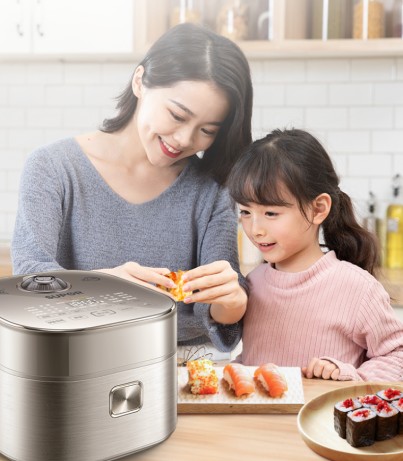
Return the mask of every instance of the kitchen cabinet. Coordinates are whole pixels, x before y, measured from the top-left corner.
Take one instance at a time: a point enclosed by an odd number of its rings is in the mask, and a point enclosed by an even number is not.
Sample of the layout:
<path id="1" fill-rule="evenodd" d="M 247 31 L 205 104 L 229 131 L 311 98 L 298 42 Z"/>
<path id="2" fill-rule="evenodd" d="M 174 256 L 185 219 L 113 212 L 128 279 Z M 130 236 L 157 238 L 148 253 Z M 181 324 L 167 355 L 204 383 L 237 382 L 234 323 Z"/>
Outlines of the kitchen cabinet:
<path id="1" fill-rule="evenodd" d="M 0 53 L 7 54 L 31 53 L 35 55 L 54 54 L 60 55 L 69 54 L 87 54 L 129 53 L 133 52 L 134 10 L 134 0 L 0 0 L 2 8 L 0 16 Z"/>

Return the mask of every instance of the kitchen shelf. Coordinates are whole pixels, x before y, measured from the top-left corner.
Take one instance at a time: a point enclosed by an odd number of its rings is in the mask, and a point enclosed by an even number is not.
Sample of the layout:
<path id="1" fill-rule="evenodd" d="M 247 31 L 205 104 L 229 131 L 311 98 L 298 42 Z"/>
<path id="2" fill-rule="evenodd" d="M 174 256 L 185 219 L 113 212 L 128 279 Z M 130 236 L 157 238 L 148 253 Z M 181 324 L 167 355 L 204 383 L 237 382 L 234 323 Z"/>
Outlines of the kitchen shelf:
<path id="1" fill-rule="evenodd" d="M 403 57 L 403 40 L 394 38 L 384 38 L 382 39 L 360 40 L 353 39 L 331 40 L 326 41 L 309 39 L 303 40 L 253 41 L 247 41 L 237 42 L 248 58 L 261 60 L 280 59 L 327 58 L 362 58 L 385 57 Z M 143 46 L 134 53 L 112 53 L 50 54 L 28 53 L 0 54 L 0 62 L 102 62 L 129 62 L 133 63 L 141 59 L 147 51 L 148 46 Z"/>

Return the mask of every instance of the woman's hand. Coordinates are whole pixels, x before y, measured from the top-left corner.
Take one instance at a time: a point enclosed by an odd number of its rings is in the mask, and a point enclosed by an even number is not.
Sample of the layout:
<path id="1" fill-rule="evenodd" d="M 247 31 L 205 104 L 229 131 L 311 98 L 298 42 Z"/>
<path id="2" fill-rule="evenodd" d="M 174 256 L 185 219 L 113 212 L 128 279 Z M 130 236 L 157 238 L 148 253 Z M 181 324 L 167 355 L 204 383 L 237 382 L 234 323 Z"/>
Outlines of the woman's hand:
<path id="1" fill-rule="evenodd" d="M 167 288 L 173 288 L 175 285 L 173 281 L 163 275 L 170 273 L 170 269 L 164 268 L 146 267 L 134 262 L 128 262 L 120 266 L 114 268 L 102 269 L 97 269 L 97 271 L 120 277 L 121 278 L 143 285 L 149 288 L 159 289 L 152 285 L 157 284 L 164 286 Z"/>
<path id="2" fill-rule="evenodd" d="M 237 323 L 243 316 L 246 310 L 247 300 L 247 296 L 243 288 L 239 285 L 237 272 L 233 270 L 228 261 L 217 261 L 212 263 L 195 268 L 186 272 L 183 277 L 185 283 L 183 287 L 184 291 L 193 291 L 193 294 L 184 300 L 185 303 L 193 303 L 197 302 L 211 304 L 210 313 L 214 320 L 220 323 L 227 324 Z"/>
<path id="3" fill-rule="evenodd" d="M 306 378 L 321 378 L 327 380 L 331 379 L 332 380 L 337 380 L 339 376 L 340 372 L 339 368 L 334 363 L 327 360 L 321 359 L 314 357 L 310 362 L 307 367 L 302 368 L 302 372 Z"/>

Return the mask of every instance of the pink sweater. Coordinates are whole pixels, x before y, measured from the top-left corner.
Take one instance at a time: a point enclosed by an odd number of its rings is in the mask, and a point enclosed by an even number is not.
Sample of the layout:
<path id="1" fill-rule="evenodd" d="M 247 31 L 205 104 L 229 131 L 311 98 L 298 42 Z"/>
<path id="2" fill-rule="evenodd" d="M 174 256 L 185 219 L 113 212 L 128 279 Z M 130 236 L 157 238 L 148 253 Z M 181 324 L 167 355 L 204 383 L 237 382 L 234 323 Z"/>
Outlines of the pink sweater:
<path id="1" fill-rule="evenodd" d="M 247 365 L 258 365 L 269 362 L 282 366 L 305 367 L 314 356 L 333 361 L 340 369 L 339 380 L 403 381 L 403 323 L 398 320 L 390 304 L 389 296 L 380 283 L 366 271 L 348 262 L 338 260 L 333 250 L 326 254 L 316 263 L 307 270 L 299 273 L 289 273 L 277 271 L 269 264 L 262 264 L 248 275 L 250 294 L 247 312 L 244 318 L 243 349 L 237 360 Z"/>

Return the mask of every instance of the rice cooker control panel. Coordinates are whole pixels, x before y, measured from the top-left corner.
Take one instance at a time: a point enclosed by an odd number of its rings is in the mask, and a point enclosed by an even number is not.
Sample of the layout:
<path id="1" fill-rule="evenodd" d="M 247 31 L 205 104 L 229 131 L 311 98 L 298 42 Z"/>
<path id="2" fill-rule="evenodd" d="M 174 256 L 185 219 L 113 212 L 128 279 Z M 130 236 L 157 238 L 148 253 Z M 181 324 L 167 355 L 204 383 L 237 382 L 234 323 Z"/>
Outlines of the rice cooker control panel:
<path id="1" fill-rule="evenodd" d="M 0 280 L 0 294 L 1 298 L 0 318 L 12 323 L 29 328 L 60 330 L 73 330 L 99 327 L 107 324 L 146 319 L 160 315 L 164 315 L 174 307 L 175 303 L 170 297 L 153 289 L 144 287 L 107 274 L 87 275 L 88 271 L 63 271 L 63 273 L 43 274 Z M 15 278 L 18 283 L 8 283 Z"/>

